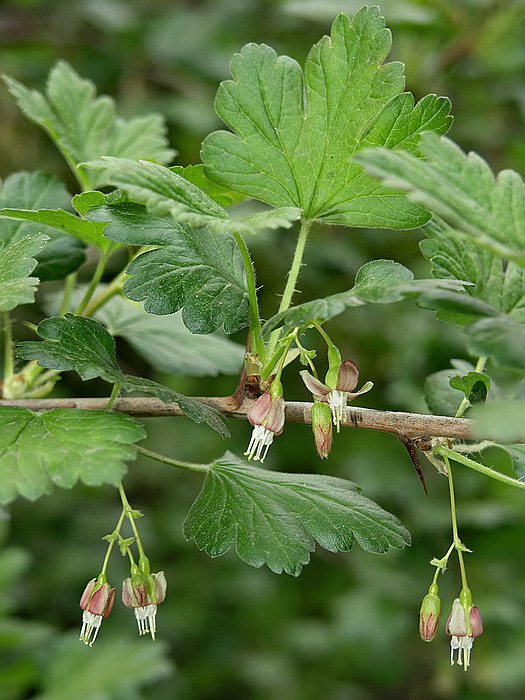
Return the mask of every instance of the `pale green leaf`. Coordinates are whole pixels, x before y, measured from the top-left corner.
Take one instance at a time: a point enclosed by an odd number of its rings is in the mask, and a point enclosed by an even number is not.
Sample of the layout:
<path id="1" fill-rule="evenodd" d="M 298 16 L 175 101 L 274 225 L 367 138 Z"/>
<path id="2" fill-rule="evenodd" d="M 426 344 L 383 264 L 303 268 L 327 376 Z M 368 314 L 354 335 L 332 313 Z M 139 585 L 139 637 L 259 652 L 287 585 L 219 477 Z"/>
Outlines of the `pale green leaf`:
<path id="1" fill-rule="evenodd" d="M 144 427 L 130 416 L 108 411 L 58 409 L 37 413 L 18 407 L 0 407 L 0 503 L 9 503 L 19 494 L 32 501 L 51 491 L 53 485 L 71 489 L 79 480 L 92 487 L 107 483 L 117 486 L 126 470 L 124 462 L 135 459 L 136 452 L 132 444 L 145 438 Z"/>
<path id="2" fill-rule="evenodd" d="M 383 553 L 390 547 L 401 548 L 410 543 L 410 535 L 395 517 L 361 494 L 353 483 L 339 478 L 317 474 L 295 474 L 275 472 L 251 466 L 228 451 L 222 458 L 211 464 L 201 493 L 190 509 L 184 525 L 186 539 L 194 539 L 197 546 L 212 556 L 219 556 L 234 546 L 241 559 L 251 565 L 259 567 L 265 564 L 273 571 L 299 575 L 303 565 L 308 563 L 316 541 L 323 547 L 333 552 L 350 550 L 355 541 L 368 552 Z"/>
<path id="3" fill-rule="evenodd" d="M 266 322 L 263 329 L 265 334 L 281 326 L 287 327 L 300 326 L 311 320 L 326 321 L 341 313 L 348 308 L 371 303 L 391 303 L 412 297 L 420 304 L 430 308 L 439 308 L 450 305 L 467 304 L 469 308 L 474 306 L 476 300 L 465 301 L 459 293 L 463 288 L 461 283 L 454 280 L 414 280 L 412 272 L 399 263 L 389 260 L 378 260 L 367 263 L 358 270 L 354 286 L 347 291 L 301 304 L 275 315 Z"/>
<path id="4" fill-rule="evenodd" d="M 475 153 L 465 154 L 453 141 L 426 132 L 421 138 L 421 151 L 426 161 L 404 152 L 394 152 L 381 148 L 366 151 L 358 156 L 358 161 L 365 166 L 367 171 L 387 185 L 405 190 L 413 201 L 427 208 L 433 213 L 439 216 L 457 232 L 503 257 L 516 260 L 520 265 L 525 265 L 525 186 L 520 176 L 514 171 L 504 170 L 496 177 L 483 159 Z"/>
<path id="5" fill-rule="evenodd" d="M 95 87 L 91 81 L 81 78 L 67 62 L 59 61 L 49 73 L 45 95 L 35 90 L 31 90 L 10 77 L 4 78 L 10 91 L 15 97 L 20 108 L 29 119 L 44 128 L 74 168 L 78 168 L 83 162 L 107 155 L 120 156 L 136 160 L 143 158 L 168 164 L 175 152 L 167 147 L 164 122 L 159 115 L 150 115 L 129 120 L 123 120 L 116 117 L 114 101 L 108 96 L 97 97 Z M 94 175 L 81 168 L 81 177 L 87 178 L 92 188 L 105 183 L 98 173 Z"/>
<path id="6" fill-rule="evenodd" d="M 179 374 L 193 376 L 215 376 L 220 373 L 229 374 L 240 374 L 244 354 L 244 347 L 216 333 L 201 335 L 192 334 L 183 324 L 180 313 L 163 316 L 152 315 L 145 312 L 142 307 L 121 297 L 114 297 L 95 314 L 95 318 L 103 323 L 112 335 L 121 337 L 156 370 L 170 374 Z"/>
<path id="7" fill-rule="evenodd" d="M 6 245 L 0 245 L 0 311 L 8 311 L 23 303 L 32 303 L 38 282 L 38 278 L 29 276 L 37 264 L 36 256 L 43 248 L 47 240 L 46 235 L 40 234 L 14 240 Z"/>
<path id="8" fill-rule="evenodd" d="M 59 279 L 76 270 L 84 261 L 83 243 L 40 219 L 34 218 L 35 212 L 30 212 L 28 217 L 16 215 L 16 210 L 31 210 L 60 208 L 67 211 L 71 208 L 71 196 L 60 179 L 43 171 L 14 173 L 5 179 L 0 190 L 0 209 L 3 213 L 0 217 L 0 241 L 7 243 L 27 236 L 41 233 L 46 235 L 50 240 L 36 257 L 38 262 L 35 273 L 42 281 Z M 15 209 L 13 218 L 8 213 Z M 87 226 L 92 222 L 85 222 Z"/>
<path id="9" fill-rule="evenodd" d="M 366 147 L 376 145 L 418 153 L 418 135 L 425 129 L 445 134 L 450 125 L 449 100 L 431 95 L 424 97 L 416 106 L 411 94 L 404 92 L 403 65 L 397 62 L 382 64 L 390 51 L 391 38 L 377 7 L 364 7 L 351 20 L 345 15 L 338 15 L 332 27 L 331 36 L 322 38 L 310 51 L 303 71 L 297 62 L 286 56 L 278 56 L 269 46 L 248 44 L 232 59 L 231 70 L 234 79 L 221 83 L 215 102 L 217 112 L 233 132 L 219 131 L 209 135 L 203 143 L 202 154 L 206 175 L 223 186 L 264 201 L 277 207 L 290 206 L 301 209 L 304 218 L 342 225 L 408 228 L 420 225 L 429 219 L 427 213 L 398 192 L 379 184 L 366 174 L 354 160 L 354 154 Z"/>
<path id="10" fill-rule="evenodd" d="M 170 169 L 175 173 L 183 177 L 203 191 L 221 206 L 226 208 L 242 201 L 245 199 L 244 195 L 230 190 L 219 185 L 213 182 L 206 177 L 203 164 L 184 166 L 172 166 Z"/>
<path id="11" fill-rule="evenodd" d="M 112 384 L 118 383 L 125 391 L 138 391 L 156 396 L 166 403 L 176 402 L 189 418 L 198 423 L 205 422 L 224 437 L 229 434 L 218 412 L 210 407 L 158 383 L 152 380 L 125 374 L 121 371 L 116 360 L 115 341 L 103 325 L 94 319 L 67 314 L 63 317 L 53 317 L 45 319 L 39 324 L 37 332 L 45 341 L 23 341 L 17 345 L 17 355 L 23 359 L 37 361 L 39 365 L 50 369 L 65 370 L 75 370 L 84 381 L 98 377 Z"/>
<path id="12" fill-rule="evenodd" d="M 509 316 L 501 316 L 501 317 L 481 319 L 467 327 L 466 331 L 468 347 L 472 354 L 482 356 L 490 356 L 493 362 L 499 365 L 512 367 L 525 370 L 525 325 L 519 323 Z"/>
<path id="13" fill-rule="evenodd" d="M 525 442 L 525 400 L 500 400 L 498 401 L 491 401 L 472 409 L 470 416 L 474 421 L 473 435 L 483 440 L 488 438 L 511 443 L 520 442 Z"/>

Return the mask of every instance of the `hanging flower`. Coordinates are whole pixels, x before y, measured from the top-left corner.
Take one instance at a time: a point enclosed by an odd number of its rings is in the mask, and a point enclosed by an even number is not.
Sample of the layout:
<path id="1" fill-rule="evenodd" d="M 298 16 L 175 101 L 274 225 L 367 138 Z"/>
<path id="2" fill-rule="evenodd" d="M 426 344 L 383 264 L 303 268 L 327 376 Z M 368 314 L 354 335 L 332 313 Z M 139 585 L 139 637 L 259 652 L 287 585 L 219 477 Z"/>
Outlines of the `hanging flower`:
<path id="1" fill-rule="evenodd" d="M 156 628 L 156 619 L 157 605 L 164 601 L 166 593 L 167 584 L 164 572 L 150 574 L 143 580 L 139 583 L 133 583 L 132 578 L 128 578 L 123 581 L 122 598 L 124 604 L 128 607 L 134 609 L 134 611 L 138 626 L 139 635 L 150 633 L 153 640 L 155 640 Z"/>
<path id="2" fill-rule="evenodd" d="M 283 432 L 285 420 L 285 403 L 282 394 L 282 386 L 273 381 L 271 391 L 263 393 L 257 400 L 248 413 L 248 419 L 254 427 L 248 447 L 244 454 L 250 459 L 263 462 L 275 435 L 279 435 Z"/>
<path id="3" fill-rule="evenodd" d="M 420 611 L 420 620 L 419 627 L 421 639 L 424 641 L 429 642 L 433 640 L 437 632 L 440 616 L 441 602 L 438 593 L 438 584 L 432 583 L 427 594 L 423 599 Z"/>
<path id="4" fill-rule="evenodd" d="M 464 605 L 458 597 L 453 602 L 452 609 L 446 624 L 446 630 L 447 634 L 451 635 L 451 665 L 454 664 L 454 654 L 457 649 L 457 664 L 463 665 L 465 672 L 470 664 L 470 656 L 474 638 L 482 634 L 483 630 L 483 626 L 480 612 L 476 606 L 468 605 Z"/>
<path id="5" fill-rule="evenodd" d="M 339 432 L 341 422 L 345 417 L 347 401 L 352 400 L 359 395 L 368 392 L 373 386 L 373 382 L 367 382 L 358 392 L 353 392 L 358 382 L 359 372 L 354 362 L 350 360 L 345 360 L 339 364 L 336 375 L 333 371 L 333 367 L 328 369 L 325 384 L 311 374 L 308 370 L 302 370 L 300 374 L 306 386 L 316 401 L 328 402 L 331 410 L 333 423 Z"/>
<path id="6" fill-rule="evenodd" d="M 105 581 L 101 583 L 99 579 L 92 579 L 87 585 L 82 595 L 80 602 L 80 606 L 83 611 L 82 620 L 82 625 L 79 639 L 89 646 L 92 646 L 96 638 L 103 619 L 109 615 L 113 606 L 115 592 L 115 588 L 111 588 L 109 584 Z"/>

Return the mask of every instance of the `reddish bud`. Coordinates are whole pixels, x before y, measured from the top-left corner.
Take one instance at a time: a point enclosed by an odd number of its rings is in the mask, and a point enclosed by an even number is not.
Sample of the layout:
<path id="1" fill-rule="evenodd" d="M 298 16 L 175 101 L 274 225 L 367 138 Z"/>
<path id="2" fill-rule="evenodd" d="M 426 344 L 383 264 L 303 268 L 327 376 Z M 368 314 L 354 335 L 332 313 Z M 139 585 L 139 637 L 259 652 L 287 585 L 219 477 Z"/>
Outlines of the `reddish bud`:
<path id="1" fill-rule="evenodd" d="M 424 641 L 429 642 L 433 640 L 437 632 L 440 616 L 441 602 L 438 593 L 438 588 L 437 584 L 432 584 L 429 588 L 429 592 L 423 599 L 420 611 L 420 617 L 419 628 L 421 639 Z"/>
<path id="2" fill-rule="evenodd" d="M 328 457 L 330 453 L 332 444 L 332 416 L 330 408 L 327 403 L 315 401 L 312 408 L 312 426 L 317 454 L 323 459 Z"/>

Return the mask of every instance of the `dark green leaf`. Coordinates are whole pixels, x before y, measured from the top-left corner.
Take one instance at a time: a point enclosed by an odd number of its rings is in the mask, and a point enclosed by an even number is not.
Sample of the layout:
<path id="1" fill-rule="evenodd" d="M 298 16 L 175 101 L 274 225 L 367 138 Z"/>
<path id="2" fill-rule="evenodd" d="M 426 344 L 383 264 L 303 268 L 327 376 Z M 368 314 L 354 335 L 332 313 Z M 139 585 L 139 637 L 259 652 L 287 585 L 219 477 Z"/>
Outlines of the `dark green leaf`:
<path id="1" fill-rule="evenodd" d="M 43 367 L 60 370 L 74 370 L 85 380 L 99 377 L 112 384 L 119 383 L 124 390 L 153 394 L 165 402 L 176 402 L 189 418 L 198 423 L 205 422 L 224 437 L 229 434 L 217 411 L 199 402 L 151 380 L 124 374 L 118 366 L 115 351 L 115 341 L 103 325 L 94 319 L 66 314 L 66 317 L 53 317 L 43 320 L 38 327 L 38 333 L 45 341 L 25 341 L 18 344 L 17 353 L 22 359 L 35 360 Z"/>
<path id="2" fill-rule="evenodd" d="M 330 551 L 348 551 L 356 540 L 366 551 L 383 554 L 390 547 L 400 548 L 410 544 L 410 535 L 396 518 L 362 495 L 353 483 L 338 478 L 316 474 L 291 474 L 268 471 L 245 463 L 228 451 L 222 458 L 212 464 L 201 493 L 191 508 L 184 525 L 185 536 L 211 556 L 221 555 L 233 546 L 242 560 L 256 567 L 266 564 L 273 572 L 299 575 L 303 565 L 308 563 L 316 542 Z"/>
<path id="3" fill-rule="evenodd" d="M 450 386 L 450 380 L 457 375 L 457 369 L 445 369 L 431 374 L 426 377 L 423 386 L 423 390 L 425 401 L 430 411 L 436 415 L 455 416 L 462 399 L 462 395 L 460 391 Z"/>
<path id="4" fill-rule="evenodd" d="M 276 206 L 292 206 L 302 210 L 304 218 L 352 226 L 410 228 L 424 223 L 428 215 L 399 192 L 379 185 L 353 161 L 354 154 L 365 147 L 377 144 L 418 153 L 418 135 L 423 129 L 445 134 L 450 125 L 449 100 L 431 95 L 425 97 L 415 107 L 412 95 L 404 92 L 403 64 L 395 62 L 382 65 L 391 47 L 391 38 L 377 7 L 364 7 L 351 20 L 345 15 L 338 15 L 332 27 L 331 37 L 324 37 L 311 49 L 303 72 L 298 63 L 286 56 L 278 56 L 269 46 L 248 44 L 232 59 L 231 70 L 234 79 L 221 83 L 215 102 L 217 112 L 234 133 L 219 131 L 208 136 L 203 145 L 202 156 L 207 176 L 221 185 Z"/>
<path id="5" fill-rule="evenodd" d="M 449 383 L 452 388 L 463 392 L 471 405 L 477 405 L 485 402 L 491 385 L 490 378 L 485 374 L 475 371 L 471 371 L 467 374 L 462 376 L 458 375 L 451 378 Z"/>
<path id="6" fill-rule="evenodd" d="M 32 500 L 50 492 L 53 485 L 70 489 L 79 479 L 88 485 L 97 486 L 106 483 L 117 485 L 126 471 L 124 462 L 135 459 L 136 452 L 132 444 L 145 438 L 144 427 L 131 417 L 113 412 L 103 411 L 68 409 L 55 409 L 37 414 L 24 408 L 0 406 L 0 503 L 9 503 L 19 494 Z"/>
<path id="7" fill-rule="evenodd" d="M 243 263 L 238 247 L 232 237 L 203 230 L 192 229 L 187 226 L 173 223 L 171 229 L 161 229 L 156 235 L 170 237 L 170 245 L 164 248 L 143 253 L 128 265 L 127 272 L 130 276 L 123 287 L 125 295 L 134 301 L 145 301 L 145 310 L 155 314 L 170 314 L 182 309 L 183 322 L 193 333 L 209 333 L 223 326 L 226 333 L 234 333 L 248 324 L 248 303 Z"/>
<path id="8" fill-rule="evenodd" d="M 525 326 L 517 322 L 507 315 L 502 317 L 483 319 L 469 326 L 466 330 L 468 347 L 472 354 L 482 356 L 489 356 L 496 364 L 513 367 L 520 369 L 525 369 Z"/>
<path id="9" fill-rule="evenodd" d="M 59 279 L 76 270 L 84 261 L 84 244 L 53 225 L 47 225 L 45 220 L 38 216 L 37 212 L 26 210 L 51 209 L 60 208 L 67 211 L 71 205 L 71 197 L 60 179 L 41 171 L 29 173 L 25 172 L 12 174 L 4 181 L 0 190 L 0 241 L 6 243 L 43 232 L 49 239 L 48 243 L 37 256 L 38 263 L 35 273 L 41 281 Z M 91 222 L 83 222 L 88 226 L 92 226 Z"/>
<path id="10" fill-rule="evenodd" d="M 29 276 L 37 264 L 36 256 L 43 248 L 47 240 L 45 235 L 40 234 L 14 240 L 6 245 L 0 245 L 0 257 L 1 261 L 0 270 L 0 311 L 8 311 L 23 303 L 32 303 L 38 282 L 38 278 Z"/>

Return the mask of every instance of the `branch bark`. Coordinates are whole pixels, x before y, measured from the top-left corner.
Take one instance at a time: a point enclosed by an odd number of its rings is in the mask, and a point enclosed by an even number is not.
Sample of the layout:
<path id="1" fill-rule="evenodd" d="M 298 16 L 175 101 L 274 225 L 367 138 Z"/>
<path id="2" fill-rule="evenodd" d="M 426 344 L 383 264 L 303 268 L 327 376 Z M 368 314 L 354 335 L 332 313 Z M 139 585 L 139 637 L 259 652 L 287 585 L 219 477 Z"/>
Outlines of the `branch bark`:
<path id="1" fill-rule="evenodd" d="M 342 426 L 372 429 L 412 438 L 427 436 L 466 439 L 473 439 L 472 430 L 472 421 L 468 419 L 402 412 L 385 411 L 349 406 Z M 184 414 L 176 403 L 167 404 L 156 398 L 148 397 L 127 397 L 116 399 L 111 409 L 137 417 L 180 416 Z M 0 399 L 0 406 L 16 406 L 36 410 L 44 410 L 59 408 L 101 410 L 107 408 L 108 398 L 45 398 L 41 399 Z M 200 401 L 217 409 L 226 416 L 244 419 L 254 400 L 245 399 L 239 407 L 237 399 L 233 397 L 196 397 Z M 311 423 L 311 402 L 286 402 L 286 418 L 288 422 Z"/>

